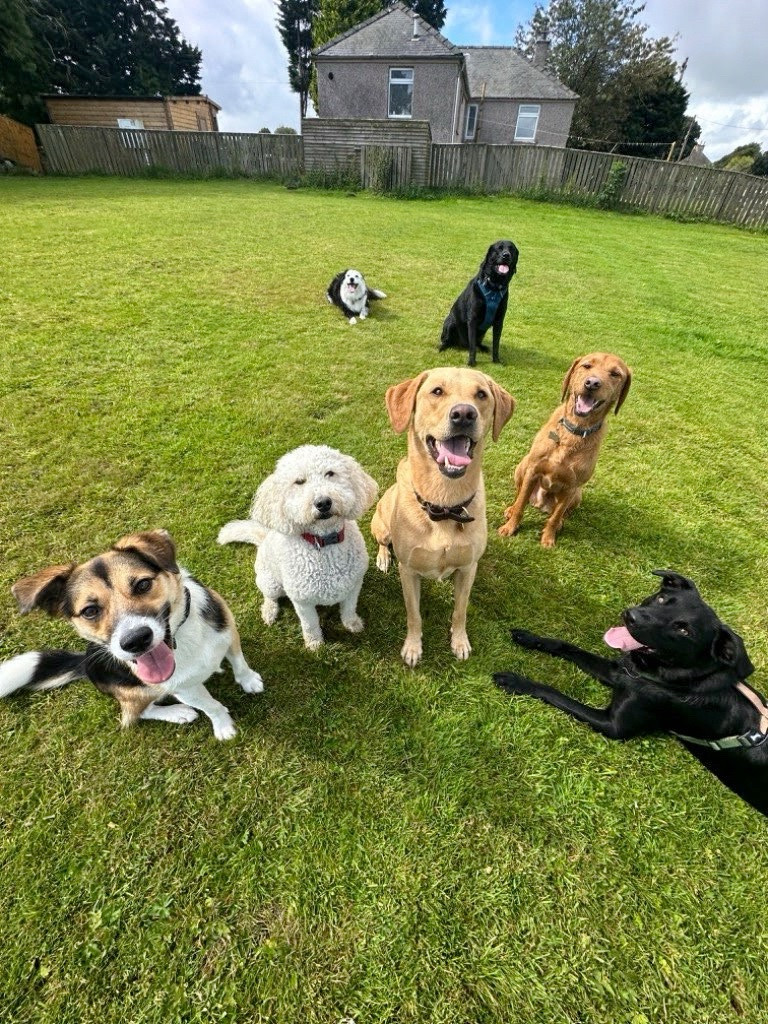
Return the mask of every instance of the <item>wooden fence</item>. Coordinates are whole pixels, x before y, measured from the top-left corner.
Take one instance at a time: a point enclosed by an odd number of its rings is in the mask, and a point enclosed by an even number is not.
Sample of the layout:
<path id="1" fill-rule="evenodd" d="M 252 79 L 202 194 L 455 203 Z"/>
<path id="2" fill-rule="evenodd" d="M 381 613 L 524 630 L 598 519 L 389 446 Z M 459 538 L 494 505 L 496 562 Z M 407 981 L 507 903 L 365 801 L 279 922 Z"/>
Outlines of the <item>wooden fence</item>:
<path id="1" fill-rule="evenodd" d="M 606 186 L 613 166 L 619 161 L 626 169 L 615 204 L 661 213 L 694 216 L 751 227 L 768 227 L 768 179 L 710 168 L 612 154 L 539 146 L 462 144 L 431 144 L 427 122 L 404 122 L 392 128 L 386 122 L 362 121 L 336 124 L 314 119 L 303 122 L 305 136 L 96 128 L 37 125 L 49 171 L 68 174 L 91 172 L 130 175 L 157 168 L 184 174 L 232 173 L 258 177 L 297 176 L 305 169 L 341 170 L 358 178 L 363 186 L 385 191 L 412 186 L 475 189 L 488 192 L 513 192 L 531 189 L 598 197 Z"/>
<path id="2" fill-rule="evenodd" d="M 749 175 L 678 163 L 579 150 L 535 146 L 443 145 L 433 144 L 431 148 L 430 185 L 445 188 L 477 188 L 488 192 L 541 188 L 589 196 L 598 196 L 606 184 L 612 166 L 618 162 L 625 166 L 626 174 L 617 199 L 619 205 L 631 206 L 658 213 L 675 213 L 755 227 L 768 227 L 768 179 Z"/>
<path id="3" fill-rule="evenodd" d="M 303 166 L 303 148 L 300 136 L 234 133 L 194 132 L 65 126 L 60 125 L 37 125 L 43 147 L 47 169 L 52 173 L 73 174 L 93 172 L 121 175 L 137 175 L 154 168 L 195 175 L 228 173 L 259 177 L 280 177 L 300 173 Z"/>
<path id="4" fill-rule="evenodd" d="M 31 128 L 3 115 L 0 115 L 0 159 L 6 159 L 37 172 L 42 172 L 42 167 L 34 132 Z"/>

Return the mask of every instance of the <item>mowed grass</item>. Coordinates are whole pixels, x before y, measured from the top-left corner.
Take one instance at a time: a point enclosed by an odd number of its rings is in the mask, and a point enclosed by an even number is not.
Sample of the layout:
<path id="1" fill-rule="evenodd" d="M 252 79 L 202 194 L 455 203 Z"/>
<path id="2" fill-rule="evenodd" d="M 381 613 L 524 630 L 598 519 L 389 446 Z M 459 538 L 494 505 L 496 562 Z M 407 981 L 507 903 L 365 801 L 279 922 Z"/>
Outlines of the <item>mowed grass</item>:
<path id="1" fill-rule="evenodd" d="M 592 703 L 606 702 L 605 690 L 565 665 L 511 648 L 510 625 L 563 636 L 597 651 L 622 608 L 651 592 L 653 567 L 673 567 L 693 577 L 724 619 L 746 638 L 760 688 L 768 689 L 766 498 L 767 238 L 736 230 L 502 199 L 411 201 L 297 191 L 247 182 L 0 179 L 2 378 L 0 656 L 48 645 L 78 646 L 70 627 L 39 615 L 19 617 L 9 587 L 41 566 L 92 557 L 126 531 L 162 525 L 174 533 L 183 563 L 227 597 L 239 623 L 247 656 L 267 681 L 262 697 L 240 693 L 227 672 L 210 683 L 241 729 L 234 742 L 217 743 L 206 719 L 183 728 L 152 722 L 121 734 L 115 705 L 86 684 L 0 703 L 0 1017 L 7 1022 L 158 1024 L 169 1022 L 420 1024 L 687 1024 L 765 1021 L 768 953 L 764 916 L 768 829 L 764 820 L 717 783 L 670 737 L 612 744 L 549 707 L 495 691 L 490 672 L 513 665 Z M 249 547 L 215 545 L 220 524 L 246 514 L 252 493 L 279 455 L 301 443 L 329 443 L 355 456 L 385 489 L 406 446 L 387 424 L 385 387 L 439 363 L 464 364 L 464 353 L 436 353 L 442 318 L 492 240 L 511 236 L 522 251 L 498 366 L 479 364 L 517 397 L 519 409 L 485 461 L 491 539 L 475 584 L 468 618 L 473 657 L 460 665 L 449 651 L 450 585 L 424 584 L 425 658 L 414 672 L 399 664 L 405 617 L 397 574 L 369 570 L 360 601 L 367 628 L 359 637 L 343 632 L 335 610 L 324 617 L 328 645 L 308 654 L 291 608 L 269 629 L 260 619 Z M 538 546 L 541 521 L 532 510 L 513 541 L 496 537 L 516 464 L 559 396 L 562 377 L 575 356 L 594 349 L 617 351 L 635 370 L 632 392 L 605 442 L 595 477 L 552 552 Z M 324 300 L 332 274 L 351 264 L 389 294 L 367 322 L 351 327 Z"/>

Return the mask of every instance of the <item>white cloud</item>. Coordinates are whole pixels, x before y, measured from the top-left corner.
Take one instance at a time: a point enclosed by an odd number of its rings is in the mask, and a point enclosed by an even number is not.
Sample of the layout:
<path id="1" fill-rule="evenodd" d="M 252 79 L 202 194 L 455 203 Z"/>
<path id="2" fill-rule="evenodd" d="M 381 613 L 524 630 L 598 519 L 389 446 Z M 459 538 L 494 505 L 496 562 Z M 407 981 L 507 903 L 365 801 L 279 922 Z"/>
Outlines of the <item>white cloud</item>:
<path id="1" fill-rule="evenodd" d="M 492 14 L 488 4 L 475 2 L 455 3 L 448 2 L 446 21 L 440 32 L 453 43 L 457 45 L 466 44 L 471 40 L 477 45 L 510 45 L 512 41 L 499 38 L 494 29 Z"/>

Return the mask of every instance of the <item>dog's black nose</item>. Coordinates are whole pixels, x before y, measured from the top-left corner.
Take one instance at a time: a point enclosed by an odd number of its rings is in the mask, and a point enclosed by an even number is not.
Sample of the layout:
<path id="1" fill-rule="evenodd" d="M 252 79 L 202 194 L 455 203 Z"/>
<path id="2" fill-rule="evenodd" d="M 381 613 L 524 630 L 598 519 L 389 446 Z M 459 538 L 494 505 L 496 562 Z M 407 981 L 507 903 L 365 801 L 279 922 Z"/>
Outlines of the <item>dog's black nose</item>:
<path id="1" fill-rule="evenodd" d="M 315 498 L 314 505 L 317 511 L 322 515 L 328 514 L 331 510 L 332 506 L 332 499 L 325 497 L 316 499 Z"/>
<path id="2" fill-rule="evenodd" d="M 623 616 L 624 624 L 629 627 L 637 624 L 637 616 L 633 609 L 628 609 L 624 611 Z"/>
<path id="3" fill-rule="evenodd" d="M 120 643 L 122 649 L 130 653 L 139 655 L 145 653 L 151 648 L 154 635 L 152 629 L 146 626 L 143 626 L 129 631 L 121 638 Z"/>
<path id="4" fill-rule="evenodd" d="M 598 389 L 600 387 L 602 382 L 599 378 L 591 376 L 586 379 L 584 383 L 584 387 L 588 390 L 591 391 Z"/>
<path id="5" fill-rule="evenodd" d="M 457 428 L 472 426 L 477 419 L 478 413 L 476 408 L 469 404 L 458 404 L 452 408 L 449 414 L 449 418 L 452 425 Z"/>

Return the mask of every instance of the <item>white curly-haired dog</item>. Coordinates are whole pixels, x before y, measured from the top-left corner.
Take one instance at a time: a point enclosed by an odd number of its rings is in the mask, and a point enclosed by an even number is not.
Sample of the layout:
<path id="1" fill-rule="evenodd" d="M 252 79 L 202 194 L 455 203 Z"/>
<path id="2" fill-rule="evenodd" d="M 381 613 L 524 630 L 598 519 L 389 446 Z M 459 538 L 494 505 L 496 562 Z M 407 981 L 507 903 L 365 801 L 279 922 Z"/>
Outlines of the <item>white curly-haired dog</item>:
<path id="1" fill-rule="evenodd" d="M 340 605 L 341 624 L 352 633 L 360 632 L 365 625 L 355 609 L 369 560 L 363 537 L 355 520 L 370 508 L 378 495 L 378 485 L 353 458 L 327 446 L 304 445 L 280 457 L 272 474 L 261 483 L 254 497 L 249 520 L 232 521 L 220 529 L 218 543 L 243 542 L 258 545 L 255 567 L 257 586 L 265 598 L 261 610 L 265 624 L 272 625 L 279 614 L 278 598 L 289 597 L 299 618 L 306 647 L 313 651 L 323 644 L 317 606 Z"/>

